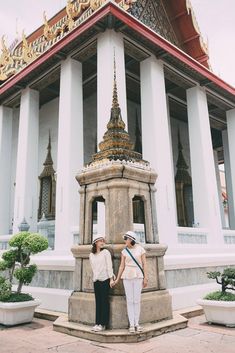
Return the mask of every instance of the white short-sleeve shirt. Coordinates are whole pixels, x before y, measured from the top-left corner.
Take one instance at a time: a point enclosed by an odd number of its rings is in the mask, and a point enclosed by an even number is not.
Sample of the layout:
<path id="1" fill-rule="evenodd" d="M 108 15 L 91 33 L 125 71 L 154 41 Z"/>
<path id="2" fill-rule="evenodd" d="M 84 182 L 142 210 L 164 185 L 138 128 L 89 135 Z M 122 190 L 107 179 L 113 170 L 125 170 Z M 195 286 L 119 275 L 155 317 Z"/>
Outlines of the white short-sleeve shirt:
<path id="1" fill-rule="evenodd" d="M 122 274 L 121 278 L 124 279 L 143 278 L 143 273 L 134 261 L 125 248 L 125 249 L 122 250 L 122 254 L 125 258 L 125 268 Z M 134 247 L 128 249 L 143 269 L 142 259 L 141 256 L 146 252 L 144 248 L 138 244 L 135 244 Z"/>

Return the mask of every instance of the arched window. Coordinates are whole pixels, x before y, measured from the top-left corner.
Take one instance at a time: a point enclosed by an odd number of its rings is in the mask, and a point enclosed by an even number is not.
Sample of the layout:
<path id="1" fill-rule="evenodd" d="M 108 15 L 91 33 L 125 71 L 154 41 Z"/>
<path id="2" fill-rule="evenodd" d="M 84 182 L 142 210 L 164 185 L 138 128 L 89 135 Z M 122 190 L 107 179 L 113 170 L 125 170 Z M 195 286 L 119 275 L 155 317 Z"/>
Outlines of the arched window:
<path id="1" fill-rule="evenodd" d="M 141 196 L 136 196 L 132 199 L 133 213 L 133 218 L 134 230 L 138 236 L 139 239 L 137 239 L 141 242 L 145 243 L 146 241 L 145 222 L 145 205 L 143 200 Z"/>
<path id="2" fill-rule="evenodd" d="M 99 196 L 94 199 L 92 203 L 92 236 L 96 234 L 105 235 L 105 199 L 101 196 Z"/>

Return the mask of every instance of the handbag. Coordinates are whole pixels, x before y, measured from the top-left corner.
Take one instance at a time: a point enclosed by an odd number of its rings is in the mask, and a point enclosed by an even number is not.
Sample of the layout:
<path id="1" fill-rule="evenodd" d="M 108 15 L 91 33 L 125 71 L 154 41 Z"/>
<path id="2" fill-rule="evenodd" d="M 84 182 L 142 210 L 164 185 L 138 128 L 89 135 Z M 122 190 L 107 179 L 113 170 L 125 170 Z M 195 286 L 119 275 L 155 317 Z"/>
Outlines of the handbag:
<path id="1" fill-rule="evenodd" d="M 144 277 L 144 272 L 142 267 L 141 266 L 132 254 L 127 247 L 125 248 L 128 253 L 139 268 L 141 271 Z"/>

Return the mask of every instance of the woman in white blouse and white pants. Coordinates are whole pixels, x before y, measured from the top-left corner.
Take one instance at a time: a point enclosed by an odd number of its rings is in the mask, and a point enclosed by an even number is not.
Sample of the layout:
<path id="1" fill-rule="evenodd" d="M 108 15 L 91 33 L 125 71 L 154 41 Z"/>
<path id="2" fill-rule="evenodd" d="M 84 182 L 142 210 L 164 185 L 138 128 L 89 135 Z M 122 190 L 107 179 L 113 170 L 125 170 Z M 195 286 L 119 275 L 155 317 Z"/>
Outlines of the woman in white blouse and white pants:
<path id="1" fill-rule="evenodd" d="M 140 332 L 144 329 L 139 325 L 140 310 L 141 298 L 141 292 L 143 287 L 144 289 L 147 285 L 147 271 L 145 251 L 143 247 L 136 243 L 136 235 L 133 231 L 128 231 L 123 237 L 126 243 L 126 248 L 123 249 L 121 253 L 121 261 L 116 281 L 113 282 L 112 286 L 116 284 L 122 278 L 125 291 L 127 304 L 127 310 L 129 322 L 129 332 L 132 333 L 136 332 Z M 139 267 L 135 261 L 136 260 L 140 266 Z M 134 261 L 133 256 L 135 259 Z"/>
<path id="2" fill-rule="evenodd" d="M 98 332 L 106 329 L 109 323 L 109 290 L 113 283 L 113 269 L 111 255 L 108 250 L 103 248 L 104 244 L 105 244 L 104 237 L 100 236 L 96 236 L 92 244 L 92 251 L 89 256 L 91 266 L 93 273 L 93 279 L 95 296 L 96 310 L 96 320 L 95 325 L 91 330 Z"/>

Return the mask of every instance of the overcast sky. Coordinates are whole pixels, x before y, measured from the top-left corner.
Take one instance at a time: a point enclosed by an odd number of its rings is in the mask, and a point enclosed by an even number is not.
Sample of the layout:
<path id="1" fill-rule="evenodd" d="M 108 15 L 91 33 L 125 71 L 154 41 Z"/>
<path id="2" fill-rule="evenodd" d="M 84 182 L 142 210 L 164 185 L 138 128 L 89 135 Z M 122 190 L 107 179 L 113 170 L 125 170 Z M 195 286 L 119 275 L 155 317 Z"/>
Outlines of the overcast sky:
<path id="1" fill-rule="evenodd" d="M 234 63 L 235 51 L 235 0 L 191 0 L 198 23 L 202 34 L 205 41 L 209 43 L 209 52 L 211 65 L 214 73 L 235 87 L 235 67 Z M 6 33 L 9 46 L 14 39 L 16 30 L 16 21 L 18 24 L 17 26 L 20 33 L 24 30 L 27 36 L 43 23 L 43 12 L 45 9 L 48 19 L 66 5 L 67 1 L 63 0 L 0 0 L 0 36 Z"/>

